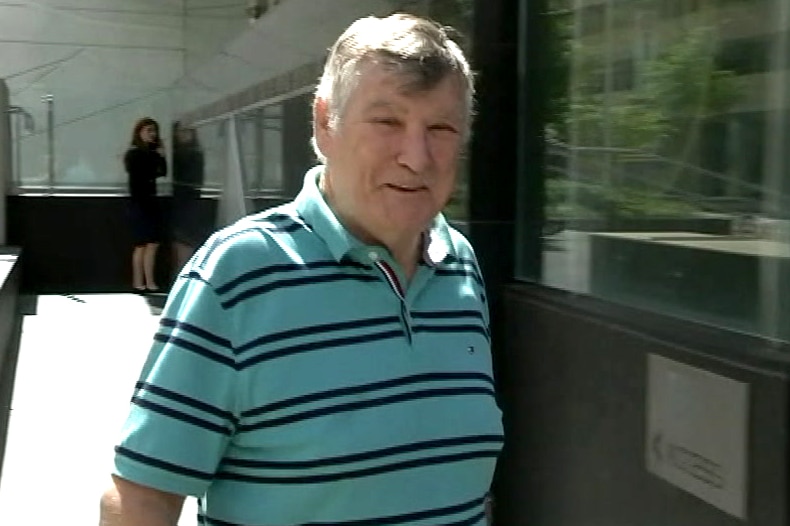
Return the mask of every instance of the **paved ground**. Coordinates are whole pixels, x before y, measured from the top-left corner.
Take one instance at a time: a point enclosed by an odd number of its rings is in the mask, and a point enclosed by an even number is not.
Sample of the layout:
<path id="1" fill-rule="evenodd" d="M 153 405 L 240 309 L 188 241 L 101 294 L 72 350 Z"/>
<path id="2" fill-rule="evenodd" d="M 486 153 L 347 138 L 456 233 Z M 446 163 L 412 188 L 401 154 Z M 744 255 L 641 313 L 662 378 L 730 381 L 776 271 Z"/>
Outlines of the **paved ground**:
<path id="1" fill-rule="evenodd" d="M 0 493 L 0 525 L 35 526 L 60 524 L 97 525 L 99 497 L 108 483 L 112 449 L 125 415 L 132 389 L 158 321 L 158 308 L 141 297 L 133 295 L 83 295 L 71 297 L 42 295 L 24 318 Z M 195 525 L 195 502 L 189 498 L 179 525 Z"/>

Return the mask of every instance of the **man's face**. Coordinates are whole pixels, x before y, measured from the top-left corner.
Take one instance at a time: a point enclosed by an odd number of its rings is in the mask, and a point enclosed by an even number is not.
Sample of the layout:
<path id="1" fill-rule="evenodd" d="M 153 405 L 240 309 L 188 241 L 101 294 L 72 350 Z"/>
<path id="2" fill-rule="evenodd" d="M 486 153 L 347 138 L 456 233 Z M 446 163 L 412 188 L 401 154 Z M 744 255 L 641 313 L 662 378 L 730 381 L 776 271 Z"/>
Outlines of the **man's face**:
<path id="1" fill-rule="evenodd" d="M 336 127 L 330 130 L 325 102 L 319 100 L 316 107 L 316 138 L 321 151 L 327 159 L 327 188 L 336 212 L 347 227 L 366 242 L 406 238 L 420 235 L 446 204 L 454 188 L 465 123 L 464 94 L 459 78 L 450 75 L 429 91 L 407 92 L 403 91 L 403 79 L 378 65 L 363 66 L 359 80 Z"/>

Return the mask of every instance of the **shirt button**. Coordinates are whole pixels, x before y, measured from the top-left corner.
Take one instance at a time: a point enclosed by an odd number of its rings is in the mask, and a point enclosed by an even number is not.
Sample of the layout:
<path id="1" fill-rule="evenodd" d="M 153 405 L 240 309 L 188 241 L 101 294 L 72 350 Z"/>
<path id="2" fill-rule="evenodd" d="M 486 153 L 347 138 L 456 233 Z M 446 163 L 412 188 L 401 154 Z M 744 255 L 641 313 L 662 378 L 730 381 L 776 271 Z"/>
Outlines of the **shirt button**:
<path id="1" fill-rule="evenodd" d="M 379 260 L 379 255 L 378 253 L 374 251 L 370 251 L 368 254 L 368 255 L 373 262 L 374 260 L 374 262 Z"/>

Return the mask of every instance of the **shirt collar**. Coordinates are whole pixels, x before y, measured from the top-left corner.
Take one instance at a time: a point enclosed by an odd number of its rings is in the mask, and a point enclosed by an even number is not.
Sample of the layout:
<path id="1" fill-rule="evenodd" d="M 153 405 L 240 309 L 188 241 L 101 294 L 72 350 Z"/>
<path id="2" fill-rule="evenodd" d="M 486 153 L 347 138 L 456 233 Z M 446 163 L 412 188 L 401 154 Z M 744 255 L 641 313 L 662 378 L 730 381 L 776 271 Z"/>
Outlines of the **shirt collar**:
<path id="1" fill-rule="evenodd" d="M 318 181 L 324 170 L 324 166 L 320 165 L 311 169 L 306 173 L 302 189 L 294 201 L 298 213 L 314 231 L 325 242 L 336 261 L 340 261 L 349 254 L 353 255 L 360 252 L 368 255 L 370 248 L 347 231 L 339 221 L 327 203 L 318 186 Z M 444 261 L 449 256 L 456 256 L 447 222 L 442 214 L 438 214 L 427 231 L 423 235 L 423 261 L 430 266 L 434 266 Z"/>

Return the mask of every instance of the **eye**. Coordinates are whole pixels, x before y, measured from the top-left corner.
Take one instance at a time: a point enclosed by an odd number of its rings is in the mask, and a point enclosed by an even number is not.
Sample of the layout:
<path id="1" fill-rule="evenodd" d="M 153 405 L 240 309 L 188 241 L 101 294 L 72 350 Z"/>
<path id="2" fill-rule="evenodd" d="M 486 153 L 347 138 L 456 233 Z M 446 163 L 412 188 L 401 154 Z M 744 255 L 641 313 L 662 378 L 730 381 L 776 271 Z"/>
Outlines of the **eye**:
<path id="1" fill-rule="evenodd" d="M 429 126 L 429 130 L 434 131 L 446 132 L 458 134 L 458 130 L 453 126 L 449 124 L 444 123 L 440 123 Z"/>
<path id="2" fill-rule="evenodd" d="M 398 126 L 399 122 L 397 119 L 389 117 L 380 117 L 372 119 L 372 123 L 379 124 L 385 126 Z"/>

